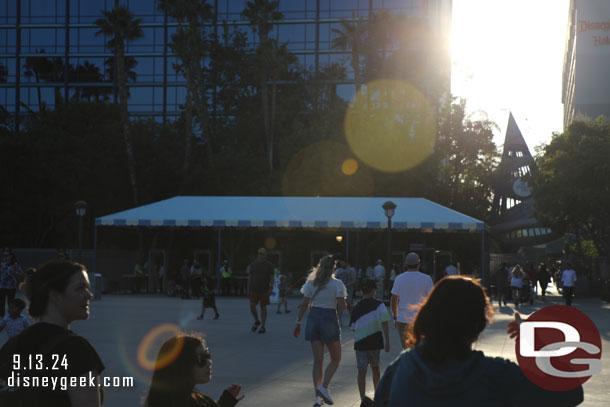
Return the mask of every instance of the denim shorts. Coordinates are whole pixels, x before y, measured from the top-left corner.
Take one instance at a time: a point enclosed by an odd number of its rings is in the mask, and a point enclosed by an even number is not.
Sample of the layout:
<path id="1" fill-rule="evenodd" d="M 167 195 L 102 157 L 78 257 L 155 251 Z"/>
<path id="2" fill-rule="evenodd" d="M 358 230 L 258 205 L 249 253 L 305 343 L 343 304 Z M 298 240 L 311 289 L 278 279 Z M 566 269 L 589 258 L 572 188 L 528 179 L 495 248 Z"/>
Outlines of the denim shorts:
<path id="1" fill-rule="evenodd" d="M 309 312 L 307 319 L 307 323 L 305 331 L 305 340 L 310 341 L 319 341 L 323 343 L 331 343 L 340 341 L 340 330 L 337 316 L 336 309 L 332 309 L 316 307 L 312 307 Z"/>
<path id="2" fill-rule="evenodd" d="M 380 356 L 380 350 L 378 349 L 376 350 L 356 350 L 355 352 L 356 354 L 357 368 L 365 368 L 369 365 L 373 367 L 379 366 Z"/>

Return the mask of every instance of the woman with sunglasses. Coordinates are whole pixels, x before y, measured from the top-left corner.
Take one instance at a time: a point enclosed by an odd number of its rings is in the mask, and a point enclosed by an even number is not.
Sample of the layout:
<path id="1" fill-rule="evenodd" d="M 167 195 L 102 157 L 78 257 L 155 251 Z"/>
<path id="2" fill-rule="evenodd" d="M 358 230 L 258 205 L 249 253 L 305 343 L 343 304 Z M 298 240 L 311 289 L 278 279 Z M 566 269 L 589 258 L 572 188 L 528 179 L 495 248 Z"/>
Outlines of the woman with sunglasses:
<path id="1" fill-rule="evenodd" d="M 233 384 L 225 390 L 218 401 L 200 393 L 195 387 L 198 384 L 205 384 L 211 380 L 212 360 L 204 339 L 194 334 L 180 334 L 169 339 L 162 345 L 157 358 L 149 392 L 145 403 L 146 407 L 234 407 L 245 395 L 239 396 L 241 385 Z"/>

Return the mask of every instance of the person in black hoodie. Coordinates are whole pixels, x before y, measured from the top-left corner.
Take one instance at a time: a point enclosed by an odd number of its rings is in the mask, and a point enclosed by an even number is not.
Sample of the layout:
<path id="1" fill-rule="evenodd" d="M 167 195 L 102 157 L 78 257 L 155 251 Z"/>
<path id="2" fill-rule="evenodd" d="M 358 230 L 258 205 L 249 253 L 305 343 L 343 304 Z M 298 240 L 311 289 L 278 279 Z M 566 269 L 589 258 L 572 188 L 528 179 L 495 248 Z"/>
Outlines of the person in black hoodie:
<path id="1" fill-rule="evenodd" d="M 472 350 L 472 345 L 492 318 L 493 310 L 483 288 L 474 280 L 458 276 L 450 276 L 439 281 L 421 306 L 408 337 L 409 350 L 404 351 L 386 370 L 376 390 L 375 397 L 375 406 L 405 407 L 414 406 L 554 406 L 576 406 L 583 401 L 582 385 L 567 391 L 548 391 L 537 386 L 526 377 L 518 365 L 506 359 L 486 357 L 482 352 Z M 513 338 L 518 335 L 519 314 L 515 313 L 515 320 L 509 323 L 508 332 Z"/>

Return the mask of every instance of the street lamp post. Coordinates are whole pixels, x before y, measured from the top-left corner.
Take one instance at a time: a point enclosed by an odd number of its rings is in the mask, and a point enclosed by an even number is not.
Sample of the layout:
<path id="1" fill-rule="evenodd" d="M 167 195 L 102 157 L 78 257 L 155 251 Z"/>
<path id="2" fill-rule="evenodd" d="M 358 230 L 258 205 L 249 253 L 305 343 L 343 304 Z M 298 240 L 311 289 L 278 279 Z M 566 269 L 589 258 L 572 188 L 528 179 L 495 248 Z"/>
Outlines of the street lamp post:
<path id="1" fill-rule="evenodd" d="M 73 205 L 75 206 L 76 214 L 78 217 L 79 228 L 78 235 L 79 258 L 79 262 L 83 263 L 82 262 L 82 258 L 83 236 L 83 219 L 86 213 L 88 205 L 85 201 L 79 200 Z"/>
<path id="2" fill-rule="evenodd" d="M 384 289 L 382 295 L 382 299 L 385 299 L 385 287 L 388 287 L 389 276 L 391 272 L 391 228 L 392 226 L 391 219 L 394 215 L 397 205 L 391 201 L 387 201 L 381 206 L 384 210 L 385 215 L 388 219 L 387 230 L 387 242 L 386 265 L 386 271 L 384 281 Z"/>

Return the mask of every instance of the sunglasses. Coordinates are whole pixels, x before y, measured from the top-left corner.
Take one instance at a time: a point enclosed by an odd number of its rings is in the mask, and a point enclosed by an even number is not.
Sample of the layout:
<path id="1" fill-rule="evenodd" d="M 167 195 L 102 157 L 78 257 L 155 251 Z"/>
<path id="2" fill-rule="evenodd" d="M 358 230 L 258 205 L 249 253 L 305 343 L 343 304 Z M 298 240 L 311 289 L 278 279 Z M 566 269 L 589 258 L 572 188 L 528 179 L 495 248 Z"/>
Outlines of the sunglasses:
<path id="1" fill-rule="evenodd" d="M 195 363 L 200 367 L 204 367 L 209 363 L 207 362 L 211 359 L 210 355 L 211 354 L 207 351 L 203 353 L 199 353 L 195 355 Z"/>

